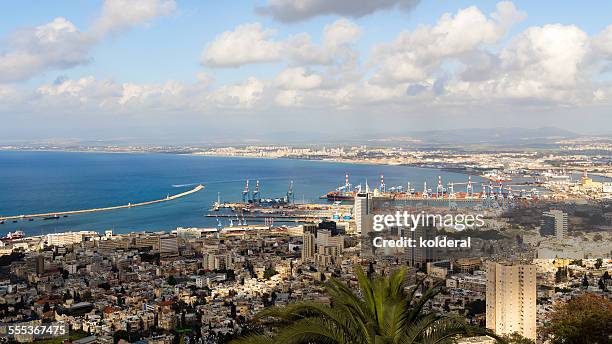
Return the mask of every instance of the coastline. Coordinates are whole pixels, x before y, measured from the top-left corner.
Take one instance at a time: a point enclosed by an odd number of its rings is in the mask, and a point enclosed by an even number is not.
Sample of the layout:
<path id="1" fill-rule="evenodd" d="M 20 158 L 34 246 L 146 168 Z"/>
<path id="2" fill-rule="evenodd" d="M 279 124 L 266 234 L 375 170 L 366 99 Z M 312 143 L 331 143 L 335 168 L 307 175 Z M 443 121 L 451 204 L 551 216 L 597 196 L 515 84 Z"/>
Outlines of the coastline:
<path id="1" fill-rule="evenodd" d="M 306 161 L 352 165 L 381 166 L 403 166 L 416 168 L 433 169 L 437 169 L 449 172 L 461 174 L 470 174 L 458 168 L 458 169 L 439 166 L 424 166 L 410 163 L 381 161 L 340 159 L 327 158 L 323 159 L 311 159 L 295 157 L 279 157 L 267 156 L 263 157 L 257 156 L 240 155 L 218 154 L 208 154 L 200 152 L 161 151 L 137 150 L 128 150 L 124 151 L 106 150 L 52 149 L 4 149 L 0 148 L 0 152 L 55 152 L 74 153 L 127 154 L 168 154 L 182 156 L 221 158 L 232 158 L 270 160 L 289 160 Z"/>

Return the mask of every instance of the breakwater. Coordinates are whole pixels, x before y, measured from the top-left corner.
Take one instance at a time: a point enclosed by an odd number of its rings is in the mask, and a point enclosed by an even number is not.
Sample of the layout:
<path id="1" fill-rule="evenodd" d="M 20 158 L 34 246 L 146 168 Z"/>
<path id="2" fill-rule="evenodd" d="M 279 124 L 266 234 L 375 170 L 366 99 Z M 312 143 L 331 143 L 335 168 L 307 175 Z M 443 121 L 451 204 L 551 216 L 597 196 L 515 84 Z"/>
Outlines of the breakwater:
<path id="1" fill-rule="evenodd" d="M 149 201 L 137 203 L 130 203 L 122 205 L 113 206 L 78 210 L 32 214 L 24 215 L 0 216 L 0 221 L 23 219 L 37 218 L 41 217 L 45 218 L 88 213 L 107 211 L 128 208 L 139 207 L 174 200 L 197 192 L 203 189 L 204 185 L 199 185 L 192 189 L 175 195 L 169 195 L 165 198 Z"/>

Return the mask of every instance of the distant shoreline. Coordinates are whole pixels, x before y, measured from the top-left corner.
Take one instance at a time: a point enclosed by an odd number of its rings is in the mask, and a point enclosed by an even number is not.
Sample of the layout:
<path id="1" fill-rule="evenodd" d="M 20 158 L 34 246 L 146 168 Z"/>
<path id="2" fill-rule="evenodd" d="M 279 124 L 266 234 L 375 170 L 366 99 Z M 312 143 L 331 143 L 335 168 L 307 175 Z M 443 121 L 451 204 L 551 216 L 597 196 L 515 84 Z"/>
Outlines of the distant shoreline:
<path id="1" fill-rule="evenodd" d="M 0 152 L 43 152 L 88 153 L 99 153 L 103 154 L 107 153 L 118 154 L 171 154 L 185 156 L 229 158 L 256 159 L 261 159 L 280 160 L 284 159 L 288 160 L 307 161 L 331 163 L 337 163 L 351 165 L 389 166 L 402 166 L 418 168 L 436 169 L 461 174 L 467 174 L 469 173 L 443 167 L 427 166 L 422 166 L 404 163 L 391 163 L 371 161 L 332 159 L 309 159 L 294 157 L 267 157 L 245 156 L 238 155 L 210 154 L 203 154 L 199 152 L 187 152 L 155 151 L 136 151 L 138 150 L 128 151 L 100 150 L 83 150 L 61 149 L 0 149 Z"/>
<path id="2" fill-rule="evenodd" d="M 253 159 L 286 160 L 307 161 L 353 165 L 386 166 L 401 166 L 427 169 L 431 169 L 460 174 L 477 176 L 482 177 L 482 174 L 486 169 L 476 167 L 473 171 L 469 171 L 465 168 L 459 167 L 429 166 L 425 166 L 408 163 L 392 163 L 380 161 L 347 160 L 341 159 L 310 159 L 295 157 L 264 157 L 236 155 L 214 154 L 205 154 L 201 152 L 162 151 L 140 150 L 128 150 L 124 151 L 108 150 L 94 150 L 72 149 L 10 149 L 0 148 L 0 152 L 41 152 L 90 153 L 113 154 L 167 154 L 184 156 L 230 158 Z M 608 181 L 612 179 L 612 174 L 599 172 L 589 172 L 590 175 L 600 177 Z M 579 173 L 579 170 L 575 170 L 574 173 Z"/>

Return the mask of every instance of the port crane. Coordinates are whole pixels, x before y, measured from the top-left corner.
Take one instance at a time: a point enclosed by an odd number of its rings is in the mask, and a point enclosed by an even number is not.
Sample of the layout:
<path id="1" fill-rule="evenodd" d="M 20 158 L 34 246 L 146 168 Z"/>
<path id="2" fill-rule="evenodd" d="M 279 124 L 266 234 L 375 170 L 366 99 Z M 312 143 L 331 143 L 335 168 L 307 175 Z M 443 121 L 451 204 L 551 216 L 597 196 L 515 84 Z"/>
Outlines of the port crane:
<path id="1" fill-rule="evenodd" d="M 349 175 L 347 172 L 345 175 L 345 184 L 340 186 L 335 189 L 337 191 L 351 192 L 352 185 L 349 181 Z"/>
<path id="2" fill-rule="evenodd" d="M 429 198 L 430 193 L 431 195 L 432 190 L 427 188 L 427 183 L 428 182 L 424 181 L 422 197 L 425 198 Z"/>
<path id="3" fill-rule="evenodd" d="M 443 186 L 441 176 L 438 176 L 438 182 L 436 190 L 436 198 L 443 198 L 446 190 L 445 189 Z"/>
<path id="4" fill-rule="evenodd" d="M 242 193 L 242 201 L 246 203 L 249 199 L 249 192 L 250 194 L 249 187 L 249 179 L 247 179 L 246 182 L 245 187 Z"/>
<path id="5" fill-rule="evenodd" d="M 411 188 L 411 183 L 409 182 L 407 182 L 407 186 L 406 191 L 408 194 L 413 194 L 415 193 L 415 189 L 413 188 Z"/>
<path id="6" fill-rule="evenodd" d="M 287 203 L 294 203 L 294 198 L 293 185 L 294 183 L 292 179 L 290 182 L 290 184 L 287 193 L 286 198 L 287 196 Z"/>
<path id="7" fill-rule="evenodd" d="M 260 191 L 260 187 L 259 180 L 256 180 L 256 185 L 254 191 L 252 193 L 252 198 L 254 202 L 257 202 L 259 198 Z"/>

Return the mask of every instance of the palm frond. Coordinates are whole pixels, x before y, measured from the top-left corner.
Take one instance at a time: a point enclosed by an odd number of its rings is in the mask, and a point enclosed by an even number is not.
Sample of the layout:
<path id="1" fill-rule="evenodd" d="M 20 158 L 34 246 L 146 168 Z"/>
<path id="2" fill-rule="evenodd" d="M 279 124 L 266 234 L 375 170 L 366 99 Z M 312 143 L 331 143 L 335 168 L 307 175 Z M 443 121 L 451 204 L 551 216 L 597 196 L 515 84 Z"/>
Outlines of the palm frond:
<path id="1" fill-rule="evenodd" d="M 442 291 L 439 284 L 437 284 L 432 287 L 428 288 L 416 301 L 413 301 L 411 305 L 408 305 L 408 308 L 405 314 L 405 320 L 408 324 L 417 320 L 420 314 L 422 314 L 423 308 L 425 304 L 434 298 L 438 294 Z"/>
<path id="2" fill-rule="evenodd" d="M 315 302 L 299 302 L 281 307 L 271 307 L 263 310 L 254 317 L 254 320 L 261 320 L 265 318 L 271 318 L 281 320 L 292 320 L 302 318 L 308 316 L 323 316 L 335 319 L 344 316 L 326 304 Z"/>
<path id="3" fill-rule="evenodd" d="M 462 321 L 452 318 L 444 318 L 438 320 L 429 326 L 428 330 L 424 334 L 422 341 L 422 344 L 435 344 L 454 343 L 458 337 L 467 335 L 471 333 L 469 326 Z"/>
<path id="4" fill-rule="evenodd" d="M 415 296 L 424 284 L 425 278 L 418 279 L 415 288 L 406 290 L 406 269 L 398 269 L 389 275 L 368 278 L 361 267 L 355 267 L 355 274 L 358 280 L 359 294 L 347 285 L 331 278 L 326 284 L 326 290 L 331 303 L 301 302 L 282 307 L 275 307 L 264 310 L 257 315 L 255 320 L 268 325 L 268 333 L 251 335 L 234 342 L 241 344 L 279 343 L 288 344 L 411 344 L 438 344 L 454 342 L 458 337 L 473 333 L 484 333 L 455 318 L 436 314 L 425 314 L 424 306 L 441 291 L 441 284 L 437 283 L 427 289 L 420 297 Z"/>
<path id="5" fill-rule="evenodd" d="M 417 321 L 412 323 L 404 323 L 404 331 L 403 335 L 397 343 L 404 344 L 410 344 L 419 343 L 424 334 L 428 331 L 433 324 L 441 318 L 434 314 L 428 314 Z"/>
<path id="6" fill-rule="evenodd" d="M 350 330 L 346 332 L 346 329 L 338 328 L 336 324 L 323 318 L 306 318 L 298 321 L 280 330 L 274 338 L 274 343 L 293 344 L 306 344 L 310 343 L 333 344 L 356 344 L 365 343 L 358 337 L 351 334 Z"/>

